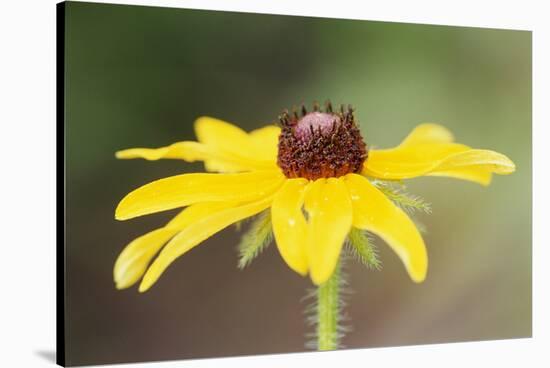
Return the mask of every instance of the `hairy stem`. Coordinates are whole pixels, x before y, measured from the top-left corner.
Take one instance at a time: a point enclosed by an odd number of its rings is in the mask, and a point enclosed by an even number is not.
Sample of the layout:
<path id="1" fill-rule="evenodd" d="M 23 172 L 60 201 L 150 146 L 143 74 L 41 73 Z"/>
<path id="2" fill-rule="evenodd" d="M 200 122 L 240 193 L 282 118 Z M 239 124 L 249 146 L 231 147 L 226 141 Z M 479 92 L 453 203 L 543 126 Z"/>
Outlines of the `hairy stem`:
<path id="1" fill-rule="evenodd" d="M 334 272 L 328 281 L 318 286 L 317 291 L 317 349 L 321 351 L 324 350 L 334 350 L 338 348 L 339 342 L 339 333 L 338 325 L 339 321 L 340 289 L 340 262 L 338 262 Z"/>

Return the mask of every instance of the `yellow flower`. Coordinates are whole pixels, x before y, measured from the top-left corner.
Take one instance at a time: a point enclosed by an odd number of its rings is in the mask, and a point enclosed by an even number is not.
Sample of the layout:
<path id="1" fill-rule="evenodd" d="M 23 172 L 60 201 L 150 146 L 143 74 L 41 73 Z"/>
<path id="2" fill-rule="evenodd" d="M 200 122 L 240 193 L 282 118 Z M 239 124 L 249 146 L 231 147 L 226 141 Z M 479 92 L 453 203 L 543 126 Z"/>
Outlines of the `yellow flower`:
<path id="1" fill-rule="evenodd" d="M 511 174 L 516 167 L 509 158 L 497 152 L 472 148 L 454 142 L 452 134 L 442 126 L 431 123 L 418 125 L 396 148 L 368 150 L 359 132 L 351 108 L 334 113 L 329 103 L 324 113 L 316 107 L 313 112 L 285 113 L 280 117 L 282 127 L 269 126 L 247 133 L 234 125 L 209 117 L 201 117 L 194 123 L 198 142 L 186 141 L 155 149 L 135 148 L 116 152 L 119 159 L 143 158 L 148 160 L 175 159 L 187 161 L 204 161 L 206 170 L 214 173 L 195 173 L 173 176 L 152 182 L 129 193 L 117 206 L 115 218 L 122 220 L 176 208 L 187 207 L 167 224 L 132 241 L 119 256 L 114 266 L 114 279 L 118 289 L 130 287 L 141 279 L 139 291 L 143 292 L 150 288 L 172 262 L 214 234 L 232 224 L 270 208 L 274 236 L 280 255 L 290 268 L 301 275 L 309 275 L 316 285 L 322 284 L 330 277 L 336 266 L 344 241 L 352 227 L 374 233 L 384 240 L 400 258 L 413 281 L 421 282 L 426 278 L 428 259 L 425 245 L 419 232 L 409 217 L 370 182 L 368 178 L 391 180 L 409 179 L 420 176 L 445 176 L 488 185 L 493 174 Z"/>

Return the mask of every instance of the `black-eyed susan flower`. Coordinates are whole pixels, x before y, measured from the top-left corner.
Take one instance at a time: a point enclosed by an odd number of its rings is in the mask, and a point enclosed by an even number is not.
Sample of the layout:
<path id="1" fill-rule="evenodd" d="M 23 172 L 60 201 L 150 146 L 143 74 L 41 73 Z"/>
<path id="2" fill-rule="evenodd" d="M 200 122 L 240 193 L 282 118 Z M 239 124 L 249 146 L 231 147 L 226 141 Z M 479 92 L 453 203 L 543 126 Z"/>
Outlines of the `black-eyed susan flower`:
<path id="1" fill-rule="evenodd" d="M 267 126 L 248 133 L 233 125 L 211 117 L 201 117 L 194 123 L 198 141 L 184 141 L 156 149 L 136 148 L 120 151 L 115 155 L 120 159 L 143 158 L 148 160 L 169 159 L 204 162 L 207 173 L 191 173 L 160 179 L 136 189 L 123 198 L 116 210 L 115 219 L 123 220 L 167 210 L 186 207 L 164 227 L 152 231 L 132 241 L 119 256 L 114 266 L 114 279 L 118 289 L 128 288 L 140 280 L 139 291 L 143 292 L 149 289 L 175 260 L 211 236 L 232 224 L 260 213 L 268 214 L 251 231 L 263 234 L 272 231 L 281 257 L 292 270 L 303 276 L 309 275 L 314 284 L 319 286 L 317 294 L 317 347 L 322 350 L 337 348 L 338 330 L 339 260 L 346 238 L 366 262 L 378 268 L 378 263 L 364 232 L 376 234 L 390 246 L 401 260 L 413 281 L 422 282 L 426 277 L 428 262 L 426 247 L 417 227 L 403 208 L 411 203 L 419 207 L 421 203 L 387 187 L 387 181 L 400 181 L 421 176 L 444 176 L 489 185 L 493 174 L 511 174 L 515 169 L 514 163 L 504 155 L 490 150 L 476 149 L 455 142 L 452 134 L 444 127 L 432 123 L 418 125 L 397 147 L 389 149 L 369 149 L 360 132 L 351 106 L 335 112 L 328 102 L 323 112 L 316 103 L 312 112 L 308 112 L 303 105 L 301 111 L 285 112 L 279 117 L 280 126 Z M 243 254 L 257 252 L 261 245 Z"/>
<path id="2" fill-rule="evenodd" d="M 280 115 L 280 126 L 268 126 L 247 133 L 234 125 L 211 117 L 201 117 L 194 123 L 198 142 L 186 141 L 155 149 L 135 148 L 117 152 L 116 157 L 121 159 L 142 158 L 149 160 L 176 159 L 187 161 L 203 161 L 207 171 L 216 173 L 191 173 L 160 179 L 136 189 L 123 198 L 116 210 L 116 219 L 123 220 L 167 210 L 185 207 L 175 218 L 163 227 L 137 238 L 124 249 L 115 263 L 114 278 L 118 289 L 127 288 L 142 279 L 139 289 L 142 293 L 150 288 L 172 262 L 214 234 L 232 224 L 270 208 L 273 233 L 281 257 L 292 270 L 304 276 L 309 274 L 314 284 L 319 285 L 328 280 L 335 268 L 345 240 L 352 229 L 366 230 L 379 236 L 392 248 L 403 263 L 413 281 L 420 282 L 426 278 L 428 261 L 425 244 L 415 225 L 404 211 L 394 203 L 368 179 L 400 180 L 423 176 L 445 176 L 488 185 L 493 174 L 511 174 L 515 169 L 514 163 L 504 155 L 490 150 L 476 149 L 454 142 L 453 135 L 445 128 L 436 124 L 420 124 L 398 146 L 390 149 L 368 149 L 360 132 L 351 107 L 334 113 L 329 102 L 323 112 L 317 106 L 309 113 L 303 106 L 301 112 Z"/>

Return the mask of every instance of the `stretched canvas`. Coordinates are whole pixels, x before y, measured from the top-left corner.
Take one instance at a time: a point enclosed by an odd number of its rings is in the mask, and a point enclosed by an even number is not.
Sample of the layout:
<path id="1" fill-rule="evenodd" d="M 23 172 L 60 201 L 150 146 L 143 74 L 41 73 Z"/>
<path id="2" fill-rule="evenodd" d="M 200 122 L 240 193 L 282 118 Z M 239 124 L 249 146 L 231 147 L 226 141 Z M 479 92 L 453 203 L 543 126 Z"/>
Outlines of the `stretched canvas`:
<path id="1" fill-rule="evenodd" d="M 58 142 L 64 153 L 58 166 L 62 230 L 58 238 L 58 363 L 67 366 L 397 346 L 532 337 L 531 255 L 531 32 L 526 31 L 141 6 L 67 2 L 58 4 L 58 129 L 64 139 Z"/>

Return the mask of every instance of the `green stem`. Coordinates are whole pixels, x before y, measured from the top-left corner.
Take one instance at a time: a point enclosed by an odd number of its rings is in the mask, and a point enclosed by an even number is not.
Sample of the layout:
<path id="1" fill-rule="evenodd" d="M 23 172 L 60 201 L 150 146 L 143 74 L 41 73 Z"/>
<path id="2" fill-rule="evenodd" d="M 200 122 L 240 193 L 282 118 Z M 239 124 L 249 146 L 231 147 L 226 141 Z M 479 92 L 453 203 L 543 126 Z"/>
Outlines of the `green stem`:
<path id="1" fill-rule="evenodd" d="M 338 348 L 339 342 L 339 334 L 338 330 L 340 297 L 340 262 L 338 262 L 334 272 L 328 281 L 318 286 L 317 291 L 317 346 L 318 350 L 334 350 Z"/>

